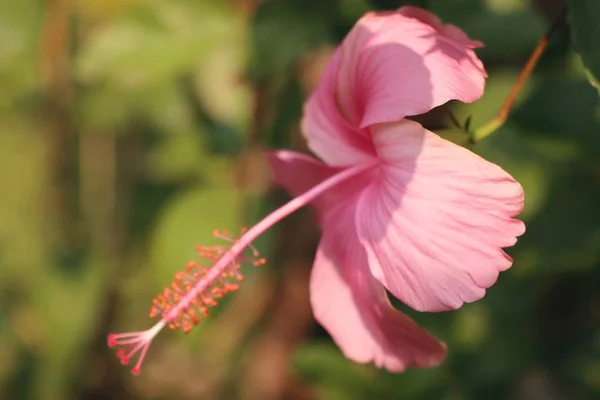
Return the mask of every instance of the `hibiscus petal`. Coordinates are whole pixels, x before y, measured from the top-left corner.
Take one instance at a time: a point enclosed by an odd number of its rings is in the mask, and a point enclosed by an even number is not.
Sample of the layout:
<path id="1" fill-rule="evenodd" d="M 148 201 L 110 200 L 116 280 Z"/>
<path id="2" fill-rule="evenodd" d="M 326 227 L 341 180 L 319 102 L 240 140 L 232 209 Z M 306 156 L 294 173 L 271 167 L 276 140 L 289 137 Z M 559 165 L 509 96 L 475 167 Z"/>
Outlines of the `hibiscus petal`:
<path id="1" fill-rule="evenodd" d="M 423 9 L 412 6 L 404 6 L 397 11 L 407 17 L 414 18 L 432 26 L 437 31 L 448 38 L 461 43 L 468 48 L 477 48 L 485 46 L 481 41 L 471 39 L 459 28 L 450 24 L 443 24 L 439 18 L 433 14 Z"/>
<path id="2" fill-rule="evenodd" d="M 452 99 L 470 103 L 483 95 L 486 74 L 481 62 L 474 53 L 473 48 L 480 46 L 480 42 L 470 40 L 459 28 L 449 25 L 444 27 L 435 16 L 424 10 L 412 7 L 405 7 L 396 12 L 369 13 L 359 20 L 340 47 L 341 59 L 337 76 L 337 98 L 343 114 L 355 126 L 362 128 L 378 123 L 398 121 L 408 116 L 422 114 Z"/>
<path id="3" fill-rule="evenodd" d="M 285 187 L 292 196 L 297 196 L 307 191 L 319 183 L 342 170 L 341 168 L 329 167 L 316 159 L 308 155 L 288 150 L 280 150 L 266 152 L 266 157 L 276 181 L 280 184 Z"/>
<path id="4" fill-rule="evenodd" d="M 343 168 L 329 166 L 308 155 L 286 150 L 267 152 L 267 158 L 276 182 L 283 186 L 292 196 L 299 196 L 318 184 L 343 170 Z M 372 181 L 372 172 L 365 172 L 354 177 L 350 180 L 339 184 L 334 188 L 323 193 L 313 203 L 321 215 L 326 210 L 333 207 L 358 193 Z"/>
<path id="5" fill-rule="evenodd" d="M 472 302 L 483 298 L 486 289 L 496 282 L 499 272 L 510 268 L 512 261 L 501 248 L 513 245 L 524 230 L 524 223 L 512 218 L 521 212 L 523 205 L 522 187 L 504 170 L 469 151 L 441 138 L 413 121 L 406 120 L 398 123 L 379 124 L 373 127 L 373 140 L 382 163 L 378 177 L 362 194 L 356 210 L 356 220 L 358 235 L 367 252 L 369 265 L 375 277 L 391 292 L 409 306 L 420 311 L 438 311 L 458 308 L 465 302 Z"/>
<path id="6" fill-rule="evenodd" d="M 317 156 L 330 165 L 339 166 L 346 166 L 355 165 L 373 158 L 374 152 L 373 146 L 370 140 L 357 132 L 342 116 L 336 103 L 335 91 L 336 79 L 340 61 L 340 53 L 336 50 L 315 92 L 311 95 L 304 108 L 304 116 L 301 123 L 301 128 L 310 148 Z"/>
<path id="7" fill-rule="evenodd" d="M 317 252 L 312 273 L 310 290 L 312 306 L 316 320 L 327 330 L 346 357 L 360 363 L 372 362 L 379 367 L 383 367 L 393 372 L 400 372 L 409 367 L 429 367 L 439 365 L 446 356 L 446 346 L 420 327 L 411 319 L 392 307 L 381 284 L 375 280 L 368 269 L 366 255 L 357 239 L 353 223 L 353 216 L 357 196 L 352 200 L 348 201 L 328 215 L 323 237 Z"/>

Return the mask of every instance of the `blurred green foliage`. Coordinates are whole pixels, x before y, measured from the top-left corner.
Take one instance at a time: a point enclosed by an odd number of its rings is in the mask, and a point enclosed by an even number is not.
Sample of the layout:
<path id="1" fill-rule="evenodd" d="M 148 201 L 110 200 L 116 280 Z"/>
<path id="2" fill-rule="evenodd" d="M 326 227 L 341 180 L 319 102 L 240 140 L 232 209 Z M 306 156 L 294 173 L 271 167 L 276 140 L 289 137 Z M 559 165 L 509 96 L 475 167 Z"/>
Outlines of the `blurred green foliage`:
<path id="1" fill-rule="evenodd" d="M 600 83 L 597 81 L 600 76 L 600 55 L 597 49 L 597 44 L 600 39 L 600 28 L 596 22 L 597 15 L 600 15 L 600 3 L 593 0 L 585 0 L 581 1 L 575 0 L 568 0 L 569 10 L 570 24 L 572 28 L 573 42 L 575 47 L 580 53 L 586 66 L 586 71 L 589 75 L 590 83 L 600 90 Z"/>
<path id="2" fill-rule="evenodd" d="M 295 291 L 288 288 L 299 270 L 309 269 L 317 233 L 309 218 L 293 218 L 259 241 L 261 252 L 275 260 L 264 269 L 247 273 L 248 284 L 226 301 L 187 339 L 168 333 L 152 348 L 142 377 L 130 377 L 104 345 L 106 331 L 143 328 L 152 296 L 189 260 L 195 257 L 195 244 L 210 244 L 214 227 L 234 232 L 258 219 L 283 199 L 281 193 L 269 190 L 268 174 L 260 163 L 260 148 L 303 147 L 297 128 L 302 105 L 328 53 L 366 10 L 395 8 L 407 3 L 425 7 L 487 45 L 479 52 L 490 75 L 486 92 L 478 103 L 450 107 L 460 121 L 472 116 L 472 126 L 480 126 L 497 112 L 532 49 L 546 30 L 562 1 L 488 0 L 338 0 L 329 2 L 312 0 L 169 0 L 0 0 L 0 331 L 0 399 L 228 399 L 243 398 L 402 399 L 600 399 L 600 99 L 587 78 L 598 75 L 598 7 L 595 1 L 570 1 L 569 25 L 556 34 L 504 127 L 473 149 L 513 174 L 525 188 L 527 232 L 510 252 L 516 261 L 482 301 L 452 313 L 426 314 L 405 311 L 447 343 L 451 352 L 443 367 L 395 375 L 347 361 L 325 333 L 308 318 L 294 335 L 270 336 L 278 323 L 292 326 L 309 307 L 308 301 L 286 301 Z M 280 365 L 266 349 L 277 340 L 290 348 Z"/>

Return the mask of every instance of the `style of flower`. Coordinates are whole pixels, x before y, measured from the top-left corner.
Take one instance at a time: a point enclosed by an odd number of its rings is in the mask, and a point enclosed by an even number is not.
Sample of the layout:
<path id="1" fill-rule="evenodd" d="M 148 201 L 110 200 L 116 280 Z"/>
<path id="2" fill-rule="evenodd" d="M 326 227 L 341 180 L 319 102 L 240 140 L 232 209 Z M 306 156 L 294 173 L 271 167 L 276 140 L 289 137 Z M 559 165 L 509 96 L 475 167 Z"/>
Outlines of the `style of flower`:
<path id="1" fill-rule="evenodd" d="M 317 88 L 305 106 L 302 129 L 309 146 L 319 159 L 290 151 L 274 151 L 267 155 L 277 181 L 296 197 L 251 228 L 237 240 L 217 231 L 216 235 L 230 241 L 230 247 L 200 248 L 201 258 L 210 260 L 206 268 L 194 262 L 155 301 L 151 315 L 162 319 L 148 331 L 109 336 L 109 345 L 122 346 L 119 355 L 124 363 L 141 351 L 134 373 L 138 371 L 152 338 L 166 325 L 187 331 L 205 315 L 219 296 L 236 289 L 240 266 L 247 261 L 259 266 L 265 262 L 252 247 L 250 256 L 243 252 L 264 231 L 295 210 L 310 203 L 316 207 L 323 232 L 316 255 L 310 283 L 311 303 L 316 317 L 348 358 L 361 363 L 369 362 L 397 373 L 410 366 L 422 367 L 439 365 L 446 355 L 446 346 L 390 304 L 385 289 L 414 310 L 431 312 L 457 309 L 464 303 L 479 300 L 513 261 L 502 249 L 513 245 L 524 230 L 523 222 L 513 219 L 523 208 L 523 193 L 519 184 L 501 168 L 423 128 L 407 117 L 422 114 L 453 99 L 471 103 L 483 94 L 486 74 L 473 49 L 482 45 L 454 26 L 442 24 L 434 15 L 415 7 L 404 7 L 397 11 L 370 13 L 361 18 L 335 52 Z"/>

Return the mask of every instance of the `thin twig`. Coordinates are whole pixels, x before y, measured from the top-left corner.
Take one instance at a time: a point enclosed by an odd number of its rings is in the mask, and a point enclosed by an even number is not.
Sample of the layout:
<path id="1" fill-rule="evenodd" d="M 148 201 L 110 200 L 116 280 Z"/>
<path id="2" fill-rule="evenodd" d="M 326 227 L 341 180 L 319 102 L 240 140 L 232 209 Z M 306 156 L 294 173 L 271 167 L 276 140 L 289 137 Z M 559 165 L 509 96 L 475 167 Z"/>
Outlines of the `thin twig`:
<path id="1" fill-rule="evenodd" d="M 471 142 L 476 143 L 482 140 L 503 126 L 506 121 L 517 98 L 525 83 L 531 74 L 548 45 L 550 38 L 565 19 L 566 15 L 566 7 L 542 38 L 541 38 L 521 72 L 509 95 L 505 101 L 497 115 L 488 122 L 474 132 L 471 137 Z"/>

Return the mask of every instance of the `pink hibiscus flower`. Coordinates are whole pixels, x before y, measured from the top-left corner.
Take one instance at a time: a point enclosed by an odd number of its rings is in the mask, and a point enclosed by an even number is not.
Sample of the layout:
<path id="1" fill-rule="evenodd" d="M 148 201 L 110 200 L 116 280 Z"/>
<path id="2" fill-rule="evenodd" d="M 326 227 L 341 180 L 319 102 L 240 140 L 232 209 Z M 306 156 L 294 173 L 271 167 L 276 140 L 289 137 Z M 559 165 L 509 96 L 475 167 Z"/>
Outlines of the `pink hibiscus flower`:
<path id="1" fill-rule="evenodd" d="M 298 195 L 328 178 L 361 165 L 374 165 L 318 198 L 315 204 L 322 222 L 323 232 L 311 279 L 311 302 L 316 318 L 328 331 L 347 357 L 359 362 L 372 361 L 393 371 L 402 371 L 407 365 L 426 366 L 438 364 L 445 356 L 445 347 L 389 304 L 384 287 L 407 305 L 418 311 L 439 311 L 459 308 L 464 303 L 482 299 L 486 289 L 494 284 L 500 271 L 508 270 L 512 261 L 501 248 L 512 246 L 525 229 L 523 223 L 512 218 L 523 209 L 523 193 L 519 184 L 502 169 L 465 149 L 445 140 L 405 117 L 424 113 L 452 99 L 470 102 L 482 96 L 486 73 L 472 49 L 482 44 L 471 40 L 455 26 L 443 26 L 436 17 L 421 9 L 405 7 L 396 12 L 366 14 L 356 25 L 335 53 L 317 89 L 306 105 L 302 128 L 310 148 L 324 163 L 308 156 L 287 151 L 274 152 L 269 156 L 277 180 L 293 194 Z"/>
<path id="2" fill-rule="evenodd" d="M 310 202 L 317 208 L 323 231 L 311 278 L 311 301 L 316 319 L 324 326 L 347 357 L 361 363 L 369 362 L 397 373 L 410 366 L 434 366 L 442 362 L 447 347 L 390 304 L 385 289 L 417 311 L 447 311 L 481 298 L 513 260 L 501 249 L 512 245 L 524 231 L 524 224 L 514 218 L 523 208 L 523 193 L 519 184 L 499 167 L 423 128 L 405 117 L 421 114 L 454 98 L 468 103 L 482 96 L 486 74 L 473 49 L 481 45 L 453 26 L 443 25 L 435 16 L 421 9 L 406 7 L 394 12 L 370 13 L 361 18 L 334 54 L 317 89 L 306 104 L 302 128 L 311 150 L 322 160 L 286 150 L 268 153 L 277 181 L 296 197 L 234 240 L 217 233 L 231 242 L 231 247 L 199 248 L 200 255 L 211 262 L 206 268 L 192 262 L 155 301 L 151 314 L 162 319 L 147 331 L 109 335 L 109 345 L 121 347 L 118 354 L 124 364 L 141 351 L 133 372 L 138 372 L 152 339 L 165 325 L 189 331 L 222 295 L 236 289 L 240 265 L 247 261 L 259 266 L 264 263 L 250 243 L 275 223 Z M 253 254 L 242 255 L 250 245 Z"/>

